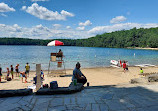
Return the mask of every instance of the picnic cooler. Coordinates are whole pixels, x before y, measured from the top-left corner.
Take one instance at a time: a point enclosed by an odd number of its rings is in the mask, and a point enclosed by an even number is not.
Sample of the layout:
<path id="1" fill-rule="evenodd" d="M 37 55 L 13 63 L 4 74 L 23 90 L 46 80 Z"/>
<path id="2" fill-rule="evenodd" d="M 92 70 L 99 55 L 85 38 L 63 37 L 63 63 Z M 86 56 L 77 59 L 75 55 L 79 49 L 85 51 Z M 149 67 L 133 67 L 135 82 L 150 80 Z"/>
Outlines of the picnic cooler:
<path id="1" fill-rule="evenodd" d="M 50 87 L 51 89 L 55 89 L 59 87 L 58 86 L 57 81 L 54 81 L 50 82 Z"/>

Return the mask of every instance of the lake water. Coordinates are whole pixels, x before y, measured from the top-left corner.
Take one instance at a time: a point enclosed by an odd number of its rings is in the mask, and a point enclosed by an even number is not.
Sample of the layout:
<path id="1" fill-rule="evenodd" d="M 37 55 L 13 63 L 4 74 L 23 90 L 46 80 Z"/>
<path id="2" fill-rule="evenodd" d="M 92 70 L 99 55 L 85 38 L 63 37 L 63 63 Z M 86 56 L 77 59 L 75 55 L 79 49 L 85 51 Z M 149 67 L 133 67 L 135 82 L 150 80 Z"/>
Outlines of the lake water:
<path id="1" fill-rule="evenodd" d="M 42 64 L 42 69 L 47 71 L 50 58 L 50 53 L 58 51 L 60 49 L 62 50 L 64 54 L 65 68 L 68 69 L 73 69 L 75 66 L 76 62 L 80 62 L 81 64 L 81 68 L 98 67 L 110 66 L 110 60 L 114 59 L 115 60 L 119 60 L 119 59 L 128 61 L 130 66 L 140 64 L 151 64 L 158 65 L 158 51 L 150 50 L 129 49 L 117 48 L 106 48 L 88 47 L 84 47 L 64 46 L 50 47 L 44 46 L 0 46 L 0 62 L 1 66 L 3 69 L 3 71 L 6 71 L 6 68 L 13 64 L 14 68 L 17 63 L 20 64 L 20 71 L 24 70 L 25 65 L 28 61 L 31 67 L 31 70 L 35 70 L 36 66 L 35 64 L 39 64 L 38 63 Z M 57 63 L 51 63 L 51 68 L 56 68 Z M 135 52 L 135 57 L 134 55 Z"/>

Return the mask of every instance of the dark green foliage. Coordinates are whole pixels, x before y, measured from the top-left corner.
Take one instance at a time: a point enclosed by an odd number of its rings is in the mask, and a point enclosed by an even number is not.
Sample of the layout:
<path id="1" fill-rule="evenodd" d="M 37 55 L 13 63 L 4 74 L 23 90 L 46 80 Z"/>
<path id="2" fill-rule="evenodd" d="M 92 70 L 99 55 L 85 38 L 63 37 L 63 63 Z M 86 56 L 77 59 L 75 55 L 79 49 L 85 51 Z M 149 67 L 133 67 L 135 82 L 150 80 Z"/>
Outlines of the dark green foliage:
<path id="1" fill-rule="evenodd" d="M 148 47 L 157 48 L 158 46 L 158 28 L 154 28 L 146 29 L 142 28 L 138 29 L 134 28 L 130 30 L 127 30 L 117 31 L 110 33 L 105 33 L 101 35 L 97 35 L 94 37 L 93 37 L 86 39 L 57 39 L 60 41 L 64 42 L 64 45 L 67 46 L 74 46 L 91 47 L 113 47 L 118 48 L 135 47 Z M 21 38 L 0 38 L 0 45 L 42 45 L 46 46 L 51 40 L 32 39 Z"/>
<path id="2" fill-rule="evenodd" d="M 52 40 L 45 40 L 33 39 L 19 38 L 0 38 L 0 45 L 47 45 L 48 42 Z"/>

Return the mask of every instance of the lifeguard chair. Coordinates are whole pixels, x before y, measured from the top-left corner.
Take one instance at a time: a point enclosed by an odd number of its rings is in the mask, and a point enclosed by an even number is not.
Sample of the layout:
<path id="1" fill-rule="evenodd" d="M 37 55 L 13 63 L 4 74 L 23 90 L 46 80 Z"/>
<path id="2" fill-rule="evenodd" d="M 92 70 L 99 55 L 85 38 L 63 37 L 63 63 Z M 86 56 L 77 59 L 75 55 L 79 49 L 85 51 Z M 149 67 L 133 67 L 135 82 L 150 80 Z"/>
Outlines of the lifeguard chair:
<path id="1" fill-rule="evenodd" d="M 50 77 L 51 76 L 57 76 L 66 75 L 65 64 L 63 58 L 62 60 L 63 56 L 63 55 L 56 53 L 51 53 L 50 56 L 50 58 L 48 70 L 48 75 L 46 75 Z M 54 67 L 53 67 L 54 69 L 53 68 L 50 72 L 51 63 L 52 65 L 52 66 L 56 66 Z M 55 67 L 57 68 L 56 70 Z"/>

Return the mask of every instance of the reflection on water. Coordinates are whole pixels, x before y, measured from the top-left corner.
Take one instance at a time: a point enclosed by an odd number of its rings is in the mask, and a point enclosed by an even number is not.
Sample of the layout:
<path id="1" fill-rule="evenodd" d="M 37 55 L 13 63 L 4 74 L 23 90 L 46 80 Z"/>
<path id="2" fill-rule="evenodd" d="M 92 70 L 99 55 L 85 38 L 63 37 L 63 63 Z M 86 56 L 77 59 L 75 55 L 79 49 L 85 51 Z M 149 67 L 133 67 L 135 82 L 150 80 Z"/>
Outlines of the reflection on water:
<path id="1" fill-rule="evenodd" d="M 51 52 L 55 52 L 59 50 L 61 48 L 63 52 L 65 57 L 64 56 L 65 66 L 67 68 L 74 68 L 77 61 L 78 62 L 79 61 L 84 68 L 91 67 L 109 66 L 110 64 L 110 60 L 114 59 L 115 60 L 121 59 L 122 60 L 128 60 L 130 65 L 143 64 L 151 64 L 158 65 L 158 51 L 148 50 L 143 50 L 116 48 L 103 48 L 87 47 L 83 47 L 63 46 L 51 47 L 43 46 L 0 46 L 1 53 L 0 58 L 0 63 L 3 69 L 4 72 L 8 66 L 9 68 L 11 64 L 15 66 L 18 62 L 20 65 L 20 70 L 24 70 L 25 65 L 28 61 L 29 62 L 31 66 L 31 70 L 35 70 L 35 64 L 40 63 L 42 64 L 42 68 L 43 70 L 47 70 Z"/>

